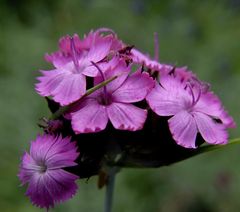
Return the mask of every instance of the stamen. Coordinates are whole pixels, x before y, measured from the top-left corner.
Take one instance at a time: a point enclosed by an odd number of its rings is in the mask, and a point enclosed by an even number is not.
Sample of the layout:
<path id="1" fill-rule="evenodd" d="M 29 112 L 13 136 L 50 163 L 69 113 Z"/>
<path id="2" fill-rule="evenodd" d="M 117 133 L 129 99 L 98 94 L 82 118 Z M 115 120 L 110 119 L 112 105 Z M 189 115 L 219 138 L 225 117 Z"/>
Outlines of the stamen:
<path id="1" fill-rule="evenodd" d="M 155 51 L 154 55 L 154 59 L 155 61 L 159 61 L 159 43 L 158 34 L 156 31 L 154 34 L 154 51 Z"/>
<path id="2" fill-rule="evenodd" d="M 187 87 L 189 88 L 192 98 L 192 102 L 191 107 L 195 104 L 195 99 L 194 95 L 191 84 L 189 83 L 187 83 Z"/>
<path id="3" fill-rule="evenodd" d="M 201 87 L 200 89 L 199 87 L 198 92 L 199 90 L 198 95 L 195 101 L 194 105 L 198 102 L 201 96 L 202 92 Z"/>
<path id="4" fill-rule="evenodd" d="M 192 108 L 195 104 L 196 106 L 196 104 L 199 100 L 201 96 L 202 92 L 200 87 L 198 85 L 197 88 L 198 88 L 197 91 L 198 89 L 197 97 L 196 99 L 194 93 L 193 89 L 193 85 L 192 87 L 191 83 L 187 83 L 187 87 L 189 88 L 192 98 L 192 102 L 191 106 Z"/>
<path id="5" fill-rule="evenodd" d="M 73 37 L 69 38 L 71 39 L 71 49 L 72 57 L 75 67 L 77 73 L 79 70 L 79 64 L 77 56 L 77 52 L 76 47 L 74 42 L 74 38 Z"/>
<path id="6" fill-rule="evenodd" d="M 101 76 L 103 81 L 105 81 L 106 80 L 104 74 L 100 68 L 95 62 L 91 61 L 92 65 L 96 67 L 99 72 Z M 104 99 L 107 104 L 108 100 L 108 96 L 106 84 L 104 87 L 103 85 L 103 90 L 104 94 L 103 92 L 104 96 Z"/>

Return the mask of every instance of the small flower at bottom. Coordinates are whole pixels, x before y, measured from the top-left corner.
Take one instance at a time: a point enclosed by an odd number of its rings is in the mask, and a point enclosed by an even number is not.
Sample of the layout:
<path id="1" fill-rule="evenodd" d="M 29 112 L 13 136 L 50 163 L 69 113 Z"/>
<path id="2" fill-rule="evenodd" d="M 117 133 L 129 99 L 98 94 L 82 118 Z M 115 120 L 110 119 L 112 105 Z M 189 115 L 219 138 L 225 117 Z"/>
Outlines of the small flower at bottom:
<path id="1" fill-rule="evenodd" d="M 27 152 L 23 155 L 18 176 L 21 181 L 23 185 L 28 183 L 28 187 L 26 195 L 30 197 L 32 203 L 37 206 L 43 208 L 43 207 L 47 208 L 53 207 L 55 203 L 58 203 L 66 200 L 70 198 L 75 194 L 77 190 L 77 186 L 75 182 L 79 177 L 75 175 L 64 170 L 64 168 L 74 166 L 78 164 L 74 162 L 79 155 L 75 142 L 71 142 L 70 137 L 55 136 L 48 134 L 37 136 L 36 140 L 31 142 L 30 154 Z"/>

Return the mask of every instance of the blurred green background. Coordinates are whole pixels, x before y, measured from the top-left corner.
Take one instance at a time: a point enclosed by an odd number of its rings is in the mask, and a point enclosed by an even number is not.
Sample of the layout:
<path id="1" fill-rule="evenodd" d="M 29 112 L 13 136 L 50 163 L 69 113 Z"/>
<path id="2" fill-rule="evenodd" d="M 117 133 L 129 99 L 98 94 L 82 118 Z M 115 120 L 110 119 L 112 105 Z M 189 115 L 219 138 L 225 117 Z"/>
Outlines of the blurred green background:
<path id="1" fill-rule="evenodd" d="M 158 31 L 160 43 L 160 58 L 161 62 L 176 64 L 180 66 L 186 65 L 197 74 L 202 80 L 210 82 L 214 91 L 220 96 L 224 104 L 239 125 L 240 123 L 239 114 L 240 102 L 239 98 L 240 92 L 240 0 L 213 0 L 209 1 L 181 0 L 164 1 L 160 0 L 117 0 L 113 1 L 109 0 L 70 0 L 43 1 L 27 0 L 0 0 L 0 7 L 0 146 L 0 210 L 6 212 L 36 212 L 41 210 L 31 205 L 30 201 L 24 196 L 25 188 L 21 187 L 17 175 L 20 158 L 25 149 L 29 149 L 29 140 L 34 139 L 39 130 L 36 124 L 40 117 L 50 115 L 44 99 L 37 95 L 34 90 L 35 77 L 39 75 L 38 70 L 51 68 L 43 59 L 44 53 L 55 51 L 57 47 L 57 41 L 62 35 L 77 33 L 81 36 L 91 30 L 100 27 L 109 27 L 116 31 L 121 39 L 130 44 L 134 44 L 138 48 L 153 55 L 153 33 Z M 220 151 L 207 154 L 161 169 L 141 170 L 125 169 L 118 174 L 113 207 L 113 212 L 155 212 L 159 211 L 166 212 L 211 212 L 215 211 L 226 212 L 240 211 L 240 146 L 233 146 Z M 98 178 L 94 177 L 87 182 L 80 179 L 78 194 L 71 200 L 56 207 L 51 211 L 86 212 L 95 212 L 103 211 L 104 190 L 98 190 L 96 184 Z M 240 135 L 240 131 L 238 127 L 230 132 L 232 138 Z"/>

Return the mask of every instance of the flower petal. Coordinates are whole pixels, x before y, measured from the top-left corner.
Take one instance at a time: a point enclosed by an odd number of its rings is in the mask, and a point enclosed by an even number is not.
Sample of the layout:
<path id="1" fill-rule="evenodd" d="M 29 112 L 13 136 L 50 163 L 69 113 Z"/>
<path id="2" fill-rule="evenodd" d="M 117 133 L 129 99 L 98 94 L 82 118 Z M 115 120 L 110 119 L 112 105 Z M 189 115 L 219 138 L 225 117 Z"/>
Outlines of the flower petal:
<path id="1" fill-rule="evenodd" d="M 205 141 L 211 144 L 225 144 L 227 143 L 228 135 L 226 128 L 227 127 L 222 124 L 221 124 L 214 122 L 214 120 L 207 115 L 199 112 L 195 112 L 193 113 L 198 129 L 202 136 Z"/>
<path id="2" fill-rule="evenodd" d="M 56 89 L 52 92 L 53 98 L 56 102 L 58 102 L 62 105 L 67 105 L 77 100 L 86 93 L 86 80 L 84 75 L 80 74 L 69 74 L 64 77 L 62 81 Z"/>
<path id="3" fill-rule="evenodd" d="M 72 37 L 68 35 L 65 36 L 59 39 L 59 47 L 62 52 L 66 55 L 71 55 L 72 53 L 71 43 L 72 41 L 71 42 L 72 38 L 77 52 L 80 53 L 82 49 L 81 48 L 81 41 L 78 35 L 76 34 L 75 33 Z"/>
<path id="4" fill-rule="evenodd" d="M 181 111 L 169 119 L 169 127 L 174 139 L 178 145 L 180 145 L 186 148 L 196 148 L 195 142 L 197 133 L 197 128 L 196 124 L 192 115 L 185 111 Z"/>
<path id="5" fill-rule="evenodd" d="M 149 105 L 154 112 L 161 116 L 170 116 L 175 114 L 183 110 L 184 108 L 185 100 L 188 99 L 188 95 L 184 95 L 184 90 L 179 89 L 179 91 L 175 90 L 173 91 L 170 87 L 168 91 L 168 86 L 167 88 L 161 87 L 157 82 L 156 85 L 152 90 L 147 96 L 146 99 Z"/>
<path id="6" fill-rule="evenodd" d="M 234 120 L 228 113 L 228 112 L 223 109 L 222 113 L 221 113 L 220 117 L 219 117 L 223 124 L 228 128 L 236 128 L 236 124 Z"/>
<path id="7" fill-rule="evenodd" d="M 99 66 L 100 68 L 103 72 L 105 79 L 108 79 L 114 76 L 118 76 L 117 78 L 108 84 L 107 85 L 107 91 L 111 93 L 121 86 L 128 76 L 130 72 L 130 66 L 127 66 L 124 60 L 121 59 L 117 57 L 115 57 L 107 63 L 99 63 Z M 102 82 L 103 80 L 101 75 L 94 79 L 94 84 L 96 85 Z"/>
<path id="8" fill-rule="evenodd" d="M 83 69 L 82 74 L 84 74 L 86 76 L 93 77 L 97 77 L 95 76 L 99 75 L 99 73 L 96 67 L 89 63 L 89 65 L 88 65 Z"/>
<path id="9" fill-rule="evenodd" d="M 56 69 L 55 70 L 47 71 L 42 71 L 40 72 L 44 75 L 37 78 L 38 82 L 39 81 L 35 86 L 36 91 L 41 95 L 44 96 L 50 96 L 52 93 L 59 85 L 63 79 L 63 78 L 68 74 L 64 72 Z"/>
<path id="10" fill-rule="evenodd" d="M 25 152 L 22 158 L 22 163 L 21 161 L 20 169 L 18 175 L 19 178 L 22 183 L 22 184 L 26 184 L 32 177 L 35 172 L 35 170 L 31 167 L 37 166 L 36 162 L 33 159 L 27 152 Z"/>
<path id="11" fill-rule="evenodd" d="M 79 155 L 79 152 L 77 152 L 76 142 L 71 142 L 71 138 L 69 137 L 62 138 L 62 136 L 54 136 L 47 134 L 43 134 L 45 135 L 38 135 L 36 140 L 32 142 L 31 143 L 30 154 L 33 159 L 32 165 L 40 165 L 37 163 L 42 162 L 44 162 L 50 169 L 68 167 L 76 165 L 75 161 Z M 25 160 L 27 161 L 23 164 L 26 164 L 26 162 L 30 163 L 30 160 Z M 23 162 L 25 161 L 24 159 Z"/>
<path id="12" fill-rule="evenodd" d="M 89 61 L 92 61 L 96 63 L 100 61 L 106 57 L 109 54 L 111 45 L 112 45 L 112 38 L 108 37 L 103 37 L 99 39 L 96 39 L 94 43 L 91 47 L 88 53 L 87 57 Z"/>
<path id="13" fill-rule="evenodd" d="M 132 75 L 133 76 L 128 77 L 126 81 L 113 93 L 113 97 L 115 102 L 119 102 L 128 103 L 137 102 L 143 100 L 146 96 L 151 90 L 154 86 L 154 80 L 146 73 L 137 72 Z"/>
<path id="14" fill-rule="evenodd" d="M 86 89 L 86 83 L 85 76 L 81 74 L 74 74 L 68 71 L 68 72 L 60 70 L 54 70 L 50 71 L 42 71 L 43 75 L 43 76 L 37 78 L 40 82 L 36 84 L 36 89 L 39 94 L 43 96 L 53 96 L 53 99 L 57 102 L 58 102 L 62 105 L 67 105 L 77 100 L 85 93 Z"/>
<path id="15" fill-rule="evenodd" d="M 105 129 L 108 121 L 108 119 L 106 111 L 105 106 L 101 105 L 94 99 L 87 99 L 80 107 L 78 111 L 71 113 L 72 121 L 72 127 L 74 131 L 76 134 L 85 133 L 97 132 Z"/>
<path id="16" fill-rule="evenodd" d="M 44 58 L 45 58 L 46 61 L 53 64 L 55 68 L 60 68 L 72 60 L 71 56 L 66 56 L 60 51 L 55 52 L 50 54 L 45 54 Z"/>
<path id="17" fill-rule="evenodd" d="M 202 93 L 201 97 L 197 103 L 194 108 L 194 111 L 201 112 L 207 115 L 211 116 L 216 119 L 220 119 L 224 125 L 228 127 L 228 128 L 232 128 L 236 127 L 236 125 L 232 117 L 225 111 L 219 98 L 212 92 L 208 92 L 203 94 Z"/>
<path id="18" fill-rule="evenodd" d="M 61 138 L 61 136 L 59 136 L 58 139 L 58 141 L 51 145 L 51 146 L 48 150 L 46 158 L 46 162 L 48 166 L 49 169 L 53 169 L 60 168 L 69 167 L 77 165 L 77 163 L 73 161 L 75 161 L 79 155 L 79 151 L 78 153 L 77 150 L 76 142 L 71 142 L 71 138 L 69 137 Z"/>
<path id="19" fill-rule="evenodd" d="M 107 106 L 107 113 L 110 120 L 113 125 L 116 129 L 134 131 L 142 129 L 144 125 L 147 115 L 147 110 L 144 110 L 130 104 L 120 103 L 112 103 L 111 105 Z"/>
<path id="20" fill-rule="evenodd" d="M 65 171 L 61 169 L 57 169 L 59 170 L 47 171 L 47 173 L 41 174 L 37 174 L 33 176 L 29 184 L 29 186 L 26 195 L 29 196 L 33 204 L 38 206 L 42 208 L 44 207 L 48 209 L 49 207 L 53 207 L 55 203 L 59 202 L 64 201 L 70 198 L 75 194 L 77 190 L 77 186 L 75 182 L 78 178 L 78 176 L 72 174 Z"/>

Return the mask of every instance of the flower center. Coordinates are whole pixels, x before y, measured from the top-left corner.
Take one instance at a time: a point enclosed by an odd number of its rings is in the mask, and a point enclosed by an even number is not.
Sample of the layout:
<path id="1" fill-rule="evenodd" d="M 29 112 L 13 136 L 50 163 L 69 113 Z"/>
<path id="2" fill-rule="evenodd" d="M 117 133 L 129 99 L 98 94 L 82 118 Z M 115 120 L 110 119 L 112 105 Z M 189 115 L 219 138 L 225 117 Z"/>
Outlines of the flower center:
<path id="1" fill-rule="evenodd" d="M 48 168 L 46 164 L 44 162 L 40 162 L 42 163 L 39 163 L 38 168 L 38 172 L 41 173 L 45 173 L 46 172 Z"/>
<path id="2" fill-rule="evenodd" d="M 102 105 L 110 105 L 112 102 L 112 97 L 111 93 L 108 93 L 106 85 L 103 87 L 103 91 L 97 98 L 98 103 Z M 99 67 L 97 64 L 92 61 L 91 60 L 92 65 L 96 67 L 99 72 L 101 76 L 103 81 L 107 80 L 105 78 L 105 76 L 103 72 Z"/>
<path id="3" fill-rule="evenodd" d="M 47 169 L 47 166 L 45 165 L 43 166 L 41 166 L 39 171 L 41 172 L 39 173 L 45 173 Z"/>
<path id="4" fill-rule="evenodd" d="M 106 92 L 107 93 L 104 92 L 100 94 L 97 98 L 98 103 L 101 105 L 105 105 L 106 106 L 111 104 L 112 102 L 112 95 L 111 94 Z"/>

